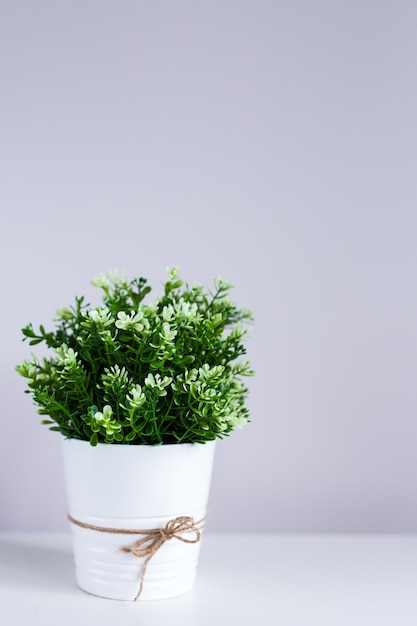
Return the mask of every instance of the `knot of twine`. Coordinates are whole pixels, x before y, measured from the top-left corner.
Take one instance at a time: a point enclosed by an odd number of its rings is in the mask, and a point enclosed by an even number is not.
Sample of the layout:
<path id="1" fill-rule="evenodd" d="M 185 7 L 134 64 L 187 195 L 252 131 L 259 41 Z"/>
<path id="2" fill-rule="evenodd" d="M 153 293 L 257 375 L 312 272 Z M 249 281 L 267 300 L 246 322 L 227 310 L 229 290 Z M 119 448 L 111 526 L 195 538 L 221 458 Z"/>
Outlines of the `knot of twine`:
<path id="1" fill-rule="evenodd" d="M 142 530 L 107 528 L 93 525 L 77 520 L 68 514 L 68 518 L 70 522 L 83 528 L 106 533 L 117 534 L 144 535 L 130 546 L 118 548 L 121 552 L 132 553 L 134 556 L 145 559 L 142 567 L 139 584 L 139 589 L 134 599 L 135 602 L 140 596 L 143 588 L 144 579 L 148 563 L 165 542 L 174 538 L 184 543 L 194 544 L 199 542 L 201 538 L 201 531 L 204 520 L 197 522 L 190 516 L 180 516 L 171 520 L 162 528 Z M 183 537 L 182 534 L 193 532 L 195 537 L 191 538 Z"/>

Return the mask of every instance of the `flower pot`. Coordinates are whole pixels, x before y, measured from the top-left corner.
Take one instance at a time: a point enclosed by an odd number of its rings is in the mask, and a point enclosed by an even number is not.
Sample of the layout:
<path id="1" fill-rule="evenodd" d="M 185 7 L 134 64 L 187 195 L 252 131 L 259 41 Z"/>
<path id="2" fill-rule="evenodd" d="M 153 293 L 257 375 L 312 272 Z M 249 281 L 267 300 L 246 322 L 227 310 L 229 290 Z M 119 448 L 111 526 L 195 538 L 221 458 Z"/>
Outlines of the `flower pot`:
<path id="1" fill-rule="evenodd" d="M 88 442 L 74 439 L 63 439 L 63 455 L 76 570 L 77 583 L 81 589 L 98 596 L 121 600 L 147 600 L 167 598 L 183 594 L 192 588 L 195 581 L 200 544 L 200 533 L 206 513 L 215 443 L 148 446 L 144 445 L 100 444 L 93 448 Z"/>

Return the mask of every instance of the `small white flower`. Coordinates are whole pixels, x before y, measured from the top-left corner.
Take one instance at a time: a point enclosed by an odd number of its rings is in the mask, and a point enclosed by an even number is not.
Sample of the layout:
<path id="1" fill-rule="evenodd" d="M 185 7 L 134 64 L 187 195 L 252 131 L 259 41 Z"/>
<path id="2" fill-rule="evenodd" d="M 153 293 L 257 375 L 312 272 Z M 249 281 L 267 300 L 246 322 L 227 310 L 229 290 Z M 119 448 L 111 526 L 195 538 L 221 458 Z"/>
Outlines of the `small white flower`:
<path id="1" fill-rule="evenodd" d="M 94 322 L 97 326 L 106 327 L 111 325 L 113 321 L 110 312 L 107 308 L 103 307 L 99 307 L 91 310 L 86 314 L 88 318 Z"/>
<path id="2" fill-rule="evenodd" d="M 184 391 L 188 392 L 196 383 L 195 382 L 197 378 L 198 372 L 194 367 L 191 371 L 186 370 L 182 376 L 181 374 L 176 377 L 175 381 L 172 385 L 173 391 Z"/>
<path id="3" fill-rule="evenodd" d="M 109 287 L 110 283 L 109 279 L 105 274 L 101 273 L 100 275 L 91 281 L 92 286 L 100 287 L 105 289 Z"/>
<path id="4" fill-rule="evenodd" d="M 167 321 L 162 324 L 162 330 L 160 334 L 162 338 L 165 343 L 172 343 L 175 338 L 177 334 L 177 332 L 175 329 L 171 329 L 170 325 Z"/>
<path id="5" fill-rule="evenodd" d="M 147 324 L 147 320 L 143 320 L 145 314 L 141 311 L 136 312 L 132 310 L 129 315 L 122 311 L 118 313 L 118 319 L 115 324 L 118 329 L 125 330 L 135 330 L 139 332 L 143 330 Z"/>
<path id="6" fill-rule="evenodd" d="M 201 381 L 210 382 L 217 380 L 222 376 L 225 368 L 221 365 L 211 367 L 207 364 L 205 364 L 199 368 L 199 378 Z"/>
<path id="7" fill-rule="evenodd" d="M 96 310 L 92 310 L 88 312 L 88 316 L 96 323 L 100 322 L 99 321 L 99 312 Z"/>
<path id="8" fill-rule="evenodd" d="M 113 411 L 111 405 L 105 405 L 102 412 L 98 411 L 93 416 L 95 421 L 99 424 L 104 427 L 107 435 L 112 435 L 117 432 L 121 430 L 121 425 L 112 419 Z"/>
<path id="9" fill-rule="evenodd" d="M 73 349 L 68 347 L 66 344 L 61 344 L 63 345 L 55 349 L 55 353 L 58 359 L 58 364 L 63 366 L 67 368 L 77 364 L 77 353 Z"/>
<path id="10" fill-rule="evenodd" d="M 214 280 L 214 284 L 217 291 L 225 291 L 229 290 L 234 286 L 229 282 L 225 281 L 220 277 L 218 277 L 218 278 Z"/>
<path id="11" fill-rule="evenodd" d="M 126 280 L 125 275 L 123 270 L 119 270 L 115 269 L 116 270 L 110 270 L 108 276 L 109 280 L 113 283 L 114 286 L 123 285 L 121 286 L 126 285 Z"/>
<path id="12" fill-rule="evenodd" d="M 172 378 L 167 376 L 162 379 L 158 372 L 155 376 L 151 373 L 149 373 L 144 382 L 146 386 L 158 389 L 159 395 L 161 397 L 167 395 L 166 387 L 172 382 Z"/>
<path id="13" fill-rule="evenodd" d="M 230 425 L 234 428 L 241 428 L 247 424 L 248 420 L 244 417 L 233 415 L 231 415 L 227 420 Z"/>
<path id="14" fill-rule="evenodd" d="M 169 322 L 173 320 L 175 313 L 174 309 L 172 305 L 167 305 L 169 306 L 164 306 L 163 309 L 162 316 L 164 321 Z"/>
<path id="15" fill-rule="evenodd" d="M 128 373 L 125 367 L 120 368 L 119 364 L 114 364 L 116 365 L 104 369 L 104 373 L 102 376 L 104 383 L 110 386 L 116 381 L 120 384 L 124 384 L 128 383 L 129 378 Z"/>
<path id="16" fill-rule="evenodd" d="M 136 404 L 140 401 L 145 398 L 140 385 L 136 384 L 130 391 L 131 398 L 131 402 Z"/>
<path id="17" fill-rule="evenodd" d="M 142 390 L 141 386 L 139 384 L 135 384 L 130 390 L 126 397 L 126 405 L 120 404 L 123 409 L 128 410 L 140 408 L 146 401 L 146 397 Z"/>
<path id="18" fill-rule="evenodd" d="M 72 320 L 74 317 L 74 315 L 72 311 L 66 307 L 57 310 L 56 313 L 59 318 L 66 321 Z"/>
<path id="19" fill-rule="evenodd" d="M 154 375 L 151 373 L 149 373 L 145 379 L 144 384 L 145 382 L 145 385 L 150 387 L 154 387 L 156 386 L 155 379 Z"/>
<path id="20" fill-rule="evenodd" d="M 198 314 L 198 308 L 196 303 L 192 303 L 186 302 L 183 298 L 179 298 L 181 299 L 175 304 L 175 310 L 176 316 L 178 321 L 197 321 L 200 317 Z"/>
<path id="21" fill-rule="evenodd" d="M 168 281 L 172 281 L 171 282 L 179 278 L 179 268 L 180 267 L 176 266 L 171 269 L 169 268 L 166 269 L 168 276 Z"/>
<path id="22" fill-rule="evenodd" d="M 22 363 L 23 364 L 16 367 L 16 371 L 22 376 L 26 378 L 33 379 L 37 378 L 36 373 L 37 373 L 37 369 L 35 364 L 27 360 L 26 360 Z"/>
<path id="23" fill-rule="evenodd" d="M 105 405 L 102 412 L 98 411 L 95 413 L 94 417 L 97 422 L 102 422 L 106 421 L 112 417 L 113 413 L 112 409 L 110 405 Z"/>

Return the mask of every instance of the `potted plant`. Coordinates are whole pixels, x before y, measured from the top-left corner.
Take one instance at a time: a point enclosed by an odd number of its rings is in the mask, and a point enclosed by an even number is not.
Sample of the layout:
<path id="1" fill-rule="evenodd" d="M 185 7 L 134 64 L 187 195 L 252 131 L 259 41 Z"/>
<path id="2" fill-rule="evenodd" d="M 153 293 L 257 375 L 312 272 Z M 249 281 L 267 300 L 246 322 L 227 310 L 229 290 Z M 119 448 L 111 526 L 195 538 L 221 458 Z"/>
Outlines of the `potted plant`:
<path id="1" fill-rule="evenodd" d="M 247 332 L 246 322 L 252 319 L 250 310 L 238 308 L 229 296 L 231 285 L 220 279 L 214 281 L 214 290 L 208 290 L 198 285 L 190 287 L 182 281 L 177 267 L 169 271 L 162 295 L 152 303 L 144 302 L 151 289 L 144 278 L 127 279 L 119 271 L 100 276 L 91 283 L 103 290 L 100 306 L 89 306 L 83 297 L 77 297 L 73 306 L 58 310 L 54 331 L 47 331 L 42 324 L 37 332 L 30 323 L 21 332 L 30 345 L 45 344 L 49 355 L 39 358 L 33 355 L 15 369 L 27 379 L 28 390 L 50 430 L 63 434 L 63 453 L 78 584 L 83 589 L 100 596 L 118 599 L 150 599 L 174 596 L 188 591 L 194 584 L 201 532 L 205 516 L 215 442 L 248 422 L 249 416 L 245 401 L 248 391 L 243 379 L 253 374 L 249 362 L 241 359 L 246 351 L 242 341 Z"/>

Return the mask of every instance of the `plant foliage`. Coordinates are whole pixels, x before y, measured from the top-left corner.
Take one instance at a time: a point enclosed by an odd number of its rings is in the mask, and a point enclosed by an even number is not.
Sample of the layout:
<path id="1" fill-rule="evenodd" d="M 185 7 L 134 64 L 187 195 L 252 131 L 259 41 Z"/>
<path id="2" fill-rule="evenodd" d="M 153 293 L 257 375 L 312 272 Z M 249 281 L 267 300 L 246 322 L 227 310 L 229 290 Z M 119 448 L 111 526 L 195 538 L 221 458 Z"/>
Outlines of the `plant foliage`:
<path id="1" fill-rule="evenodd" d="M 85 304 L 83 296 L 76 298 L 73 306 L 58 311 L 54 331 L 46 331 L 42 324 L 36 333 L 31 323 L 21 330 L 31 346 L 43 343 L 51 350 L 51 357 L 38 358 L 34 355 L 16 368 L 17 372 L 27 379 L 27 393 L 31 394 L 40 414 L 49 417 L 42 422 L 66 437 L 105 443 L 144 444 L 200 443 L 227 435 L 234 429 L 247 423 L 250 414 L 244 404 L 248 390 L 243 381 L 244 377 L 253 375 L 249 362 L 238 359 L 247 352 L 241 341 L 247 332 L 245 322 L 253 318 L 249 310 L 239 308 L 228 298 L 231 285 L 219 279 L 214 281 L 214 291 L 206 290 L 199 285 L 190 287 L 182 281 L 177 267 L 168 272 L 163 295 L 151 304 L 145 304 L 144 299 L 151 290 L 144 277 L 128 281 L 119 271 L 100 276 L 91 283 L 102 289 L 102 303 L 96 307 Z"/>

